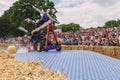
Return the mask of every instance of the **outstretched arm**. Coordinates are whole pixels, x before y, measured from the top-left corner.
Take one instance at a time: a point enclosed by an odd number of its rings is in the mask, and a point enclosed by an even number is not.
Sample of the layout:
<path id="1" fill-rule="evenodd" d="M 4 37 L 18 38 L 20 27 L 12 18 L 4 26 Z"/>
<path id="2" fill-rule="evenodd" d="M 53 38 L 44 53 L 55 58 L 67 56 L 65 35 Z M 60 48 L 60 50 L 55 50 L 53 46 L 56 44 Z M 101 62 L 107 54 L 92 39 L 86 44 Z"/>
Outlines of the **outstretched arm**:
<path id="1" fill-rule="evenodd" d="M 59 22 L 55 19 L 51 17 L 49 13 L 47 13 L 47 14 L 50 19 L 51 20 L 59 24 Z"/>
<path id="2" fill-rule="evenodd" d="M 40 13 L 42 13 L 42 11 L 34 6 L 32 5 L 33 8 Z"/>

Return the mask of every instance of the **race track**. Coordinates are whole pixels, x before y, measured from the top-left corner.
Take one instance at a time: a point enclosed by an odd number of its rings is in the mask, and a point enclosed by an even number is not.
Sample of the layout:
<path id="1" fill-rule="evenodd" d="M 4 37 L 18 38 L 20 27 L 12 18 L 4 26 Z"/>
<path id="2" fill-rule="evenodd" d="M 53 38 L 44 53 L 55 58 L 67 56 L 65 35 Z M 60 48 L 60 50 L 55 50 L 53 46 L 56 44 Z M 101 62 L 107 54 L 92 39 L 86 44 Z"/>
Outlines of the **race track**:
<path id="1" fill-rule="evenodd" d="M 36 52 L 26 53 L 22 53 L 22 50 L 21 53 L 17 53 L 15 54 L 16 58 L 21 60 L 28 61 L 26 60 L 33 61 L 42 61 L 44 62 L 43 65 L 44 68 L 50 68 L 51 70 L 58 71 L 64 73 L 65 73 L 66 77 L 67 77 L 71 80 L 120 80 L 120 60 L 115 59 L 98 53 L 89 51 L 79 50 L 63 50 L 59 52 L 54 51 L 56 50 L 50 50 L 52 51 L 44 52 Z"/>

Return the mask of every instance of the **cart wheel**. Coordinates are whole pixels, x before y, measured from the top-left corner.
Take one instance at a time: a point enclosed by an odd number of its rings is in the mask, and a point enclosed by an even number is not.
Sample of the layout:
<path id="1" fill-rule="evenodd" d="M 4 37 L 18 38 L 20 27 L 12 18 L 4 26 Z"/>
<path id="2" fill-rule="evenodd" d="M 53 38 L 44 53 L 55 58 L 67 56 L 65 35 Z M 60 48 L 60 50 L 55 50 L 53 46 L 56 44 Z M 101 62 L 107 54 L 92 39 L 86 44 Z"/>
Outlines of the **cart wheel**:
<path id="1" fill-rule="evenodd" d="M 57 45 L 60 47 L 56 48 L 56 51 L 60 51 L 61 49 L 61 45 L 59 44 Z"/>
<path id="2" fill-rule="evenodd" d="M 36 46 L 36 50 L 39 52 L 43 51 L 42 50 L 42 46 L 39 42 Z"/>
<path id="3" fill-rule="evenodd" d="M 46 52 L 48 52 L 48 49 L 43 50 Z"/>
<path id="4" fill-rule="evenodd" d="M 56 48 L 56 51 L 60 51 L 62 49 L 60 48 Z"/>

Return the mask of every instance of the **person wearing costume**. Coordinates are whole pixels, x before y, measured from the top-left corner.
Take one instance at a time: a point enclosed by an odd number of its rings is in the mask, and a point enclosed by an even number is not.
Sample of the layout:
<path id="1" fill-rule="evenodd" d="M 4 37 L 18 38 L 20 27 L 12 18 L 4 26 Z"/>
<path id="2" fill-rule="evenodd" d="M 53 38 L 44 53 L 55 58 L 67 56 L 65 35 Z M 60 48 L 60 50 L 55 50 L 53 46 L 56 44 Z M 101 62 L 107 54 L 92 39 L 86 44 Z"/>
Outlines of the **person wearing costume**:
<path id="1" fill-rule="evenodd" d="M 37 24 L 37 27 L 31 31 L 31 36 L 32 34 L 30 42 L 31 50 L 34 50 L 34 44 L 37 38 L 38 37 L 34 36 L 34 33 L 37 33 L 35 32 L 40 33 L 39 31 L 47 26 L 49 26 L 47 25 L 53 22 L 60 23 L 55 19 L 53 19 L 49 13 L 50 12 L 49 8 L 46 12 L 41 10 L 40 10 L 34 6 L 32 5 L 33 8 L 40 13 L 41 18 Z"/>
<path id="2" fill-rule="evenodd" d="M 43 23 L 43 24 L 38 26 L 38 27 L 33 30 L 32 30 L 31 34 L 33 34 L 33 33 L 38 31 L 46 27 L 47 26 L 49 26 L 47 25 L 53 22 L 60 23 L 55 19 L 53 19 L 49 13 L 50 12 L 49 8 L 46 12 L 44 11 L 42 11 L 37 8 L 34 6 L 32 6 L 33 8 L 41 14 L 41 19 L 39 23 Z"/>

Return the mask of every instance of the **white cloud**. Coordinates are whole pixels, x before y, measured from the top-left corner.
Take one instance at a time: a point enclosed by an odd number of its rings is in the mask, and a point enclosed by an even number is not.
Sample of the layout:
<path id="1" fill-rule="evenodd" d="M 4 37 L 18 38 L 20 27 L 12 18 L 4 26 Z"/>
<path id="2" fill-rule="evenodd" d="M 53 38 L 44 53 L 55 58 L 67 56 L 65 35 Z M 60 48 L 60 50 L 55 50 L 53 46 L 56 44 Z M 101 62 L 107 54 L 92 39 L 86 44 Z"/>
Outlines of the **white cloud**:
<path id="1" fill-rule="evenodd" d="M 10 5 L 11 7 L 13 3 L 14 2 L 18 0 L 0 0 L 0 15 L 2 15 L 3 14 L 5 10 L 9 9 Z"/>
<path id="2" fill-rule="evenodd" d="M 79 1 L 81 0 L 60 0 L 59 3 L 58 5 L 57 3 L 57 8 L 64 8 L 69 7 L 73 7 L 81 3 L 82 1 L 83 0 Z"/>
<path id="3" fill-rule="evenodd" d="M 57 13 L 58 20 L 62 23 L 66 23 L 73 22 L 80 24 L 83 27 L 87 28 L 88 27 L 93 27 L 100 26 L 104 25 L 105 22 L 112 19 L 116 19 L 120 18 L 120 14 L 119 16 L 120 11 L 118 7 L 119 7 L 120 3 L 120 1 L 119 0 L 115 0 L 119 2 L 114 3 L 114 5 L 111 4 L 110 6 L 103 6 L 101 2 L 101 5 L 99 2 L 99 4 L 95 2 L 93 1 L 95 0 L 89 0 L 91 1 L 85 0 L 82 1 L 82 2 L 75 0 L 71 3 L 72 2 L 68 3 L 70 2 L 67 3 L 67 2 L 64 3 L 65 0 L 62 0 L 60 4 L 59 2 L 58 6 L 57 4 L 56 7 L 58 11 L 58 15 Z M 70 3 L 70 6 L 73 2 L 73 6 L 75 4 L 76 6 L 71 7 L 67 7 Z M 66 3 L 67 5 L 67 6 L 65 5 Z"/>

